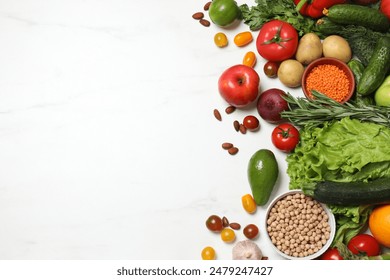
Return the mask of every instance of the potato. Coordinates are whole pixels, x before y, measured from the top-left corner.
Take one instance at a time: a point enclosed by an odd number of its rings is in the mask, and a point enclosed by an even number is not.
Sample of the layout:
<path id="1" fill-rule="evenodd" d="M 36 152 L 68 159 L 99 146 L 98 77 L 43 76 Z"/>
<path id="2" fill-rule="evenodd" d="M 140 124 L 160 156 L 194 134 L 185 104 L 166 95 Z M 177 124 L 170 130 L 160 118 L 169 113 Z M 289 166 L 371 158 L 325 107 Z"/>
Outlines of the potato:
<path id="1" fill-rule="evenodd" d="M 306 65 L 310 64 L 313 61 L 321 57 L 322 57 L 322 44 L 321 40 L 317 34 L 313 33 L 307 33 L 300 39 L 296 54 L 296 60 L 300 62 L 301 64 Z"/>
<path id="2" fill-rule="evenodd" d="M 323 40 L 323 53 L 324 57 L 327 57 L 336 58 L 346 63 L 350 61 L 352 57 L 352 52 L 348 42 L 342 37 L 337 35 L 330 35 Z"/>
<path id="3" fill-rule="evenodd" d="M 293 59 L 289 59 L 284 61 L 280 64 L 278 71 L 278 77 L 281 82 L 286 86 L 291 88 L 298 87 L 301 85 L 301 81 L 303 74 L 304 70 L 304 66 L 298 61 Z"/>

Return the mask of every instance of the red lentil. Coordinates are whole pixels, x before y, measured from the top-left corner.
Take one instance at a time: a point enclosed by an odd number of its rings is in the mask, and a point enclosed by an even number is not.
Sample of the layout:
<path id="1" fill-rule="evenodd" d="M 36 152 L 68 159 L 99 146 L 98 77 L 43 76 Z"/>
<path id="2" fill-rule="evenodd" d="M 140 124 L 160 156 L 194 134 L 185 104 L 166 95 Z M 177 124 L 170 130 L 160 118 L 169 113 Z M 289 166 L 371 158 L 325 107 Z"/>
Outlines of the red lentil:
<path id="1" fill-rule="evenodd" d="M 326 95 L 331 98 L 339 102 L 343 102 L 349 93 L 350 83 L 345 72 L 335 65 L 326 64 L 315 67 L 308 75 L 305 85 L 310 97 L 313 97 L 310 90 L 315 90 Z"/>

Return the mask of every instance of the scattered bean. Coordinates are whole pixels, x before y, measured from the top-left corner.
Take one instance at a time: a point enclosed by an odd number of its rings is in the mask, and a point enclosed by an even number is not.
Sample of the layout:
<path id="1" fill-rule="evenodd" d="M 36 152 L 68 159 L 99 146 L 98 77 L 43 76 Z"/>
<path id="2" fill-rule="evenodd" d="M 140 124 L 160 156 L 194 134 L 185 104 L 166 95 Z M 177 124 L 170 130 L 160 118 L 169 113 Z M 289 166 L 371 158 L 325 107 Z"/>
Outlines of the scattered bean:
<path id="1" fill-rule="evenodd" d="M 232 229 L 237 230 L 238 230 L 242 227 L 241 226 L 239 223 L 233 222 L 234 223 L 230 223 L 229 225 Z"/>
<path id="2" fill-rule="evenodd" d="M 226 114 L 230 114 L 234 112 L 236 109 L 236 107 L 231 105 L 229 106 L 225 109 Z"/>
<path id="3" fill-rule="evenodd" d="M 234 129 L 238 132 L 240 128 L 240 124 L 236 119 L 233 123 Z"/>
<path id="4" fill-rule="evenodd" d="M 201 19 L 199 20 L 200 24 L 201 24 L 206 27 L 209 27 L 210 25 L 210 21 L 209 21 L 205 19 Z"/>
<path id="5" fill-rule="evenodd" d="M 238 153 L 239 149 L 237 147 L 233 147 L 228 149 L 228 153 L 231 155 L 234 155 Z"/>
<path id="6" fill-rule="evenodd" d="M 222 219 L 223 227 L 228 227 L 229 226 L 229 222 L 227 218 L 224 216 Z"/>
<path id="7" fill-rule="evenodd" d="M 222 120 L 222 117 L 219 111 L 217 110 L 219 109 L 214 109 L 213 113 L 215 118 L 220 121 Z"/>
<path id="8" fill-rule="evenodd" d="M 197 20 L 199 20 L 203 18 L 204 17 L 204 13 L 202 12 L 197 12 L 193 14 L 192 17 Z"/>
<path id="9" fill-rule="evenodd" d="M 208 11 L 211 4 L 211 1 L 207 2 L 204 6 L 204 10 L 207 11 Z"/>
<path id="10" fill-rule="evenodd" d="M 246 134 L 247 130 L 247 129 L 243 124 L 239 124 L 239 130 L 242 134 Z"/>
<path id="11" fill-rule="evenodd" d="M 233 147 L 233 144 L 228 142 L 226 142 L 222 144 L 222 148 L 226 150 L 227 150 Z"/>

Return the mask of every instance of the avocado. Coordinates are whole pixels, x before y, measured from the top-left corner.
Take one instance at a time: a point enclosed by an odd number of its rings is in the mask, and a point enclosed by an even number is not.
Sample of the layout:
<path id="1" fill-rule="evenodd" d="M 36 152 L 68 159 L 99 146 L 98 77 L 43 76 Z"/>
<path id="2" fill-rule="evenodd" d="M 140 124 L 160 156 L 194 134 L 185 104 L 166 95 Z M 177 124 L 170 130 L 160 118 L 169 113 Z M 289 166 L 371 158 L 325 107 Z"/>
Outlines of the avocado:
<path id="1" fill-rule="evenodd" d="M 273 190 L 278 177 L 279 170 L 277 162 L 275 156 L 273 152 L 267 149 L 260 149 L 252 155 L 249 161 L 248 166 L 248 178 L 249 182 L 252 192 L 253 197 L 257 205 L 261 206 L 265 205 L 268 201 Z"/>

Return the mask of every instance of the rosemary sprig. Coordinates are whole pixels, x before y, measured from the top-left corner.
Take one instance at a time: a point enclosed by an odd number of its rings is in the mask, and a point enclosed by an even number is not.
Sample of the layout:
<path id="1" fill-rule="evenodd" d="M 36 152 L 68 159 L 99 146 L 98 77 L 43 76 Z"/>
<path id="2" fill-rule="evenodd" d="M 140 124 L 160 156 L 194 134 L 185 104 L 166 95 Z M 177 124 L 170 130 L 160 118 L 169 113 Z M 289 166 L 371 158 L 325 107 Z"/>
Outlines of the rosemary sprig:
<path id="1" fill-rule="evenodd" d="M 304 127 L 313 127 L 320 126 L 325 122 L 339 120 L 346 117 L 353 119 L 358 119 L 362 121 L 372 122 L 390 127 L 390 108 L 372 105 L 360 106 L 352 102 L 347 102 L 342 104 L 317 91 L 312 90 L 314 98 L 309 100 L 309 99 L 301 97 L 295 97 L 288 93 L 284 99 L 288 102 L 289 110 L 282 112 L 281 116 L 297 126 Z"/>

